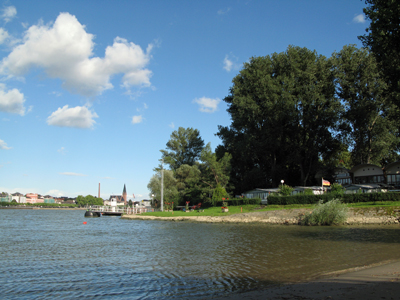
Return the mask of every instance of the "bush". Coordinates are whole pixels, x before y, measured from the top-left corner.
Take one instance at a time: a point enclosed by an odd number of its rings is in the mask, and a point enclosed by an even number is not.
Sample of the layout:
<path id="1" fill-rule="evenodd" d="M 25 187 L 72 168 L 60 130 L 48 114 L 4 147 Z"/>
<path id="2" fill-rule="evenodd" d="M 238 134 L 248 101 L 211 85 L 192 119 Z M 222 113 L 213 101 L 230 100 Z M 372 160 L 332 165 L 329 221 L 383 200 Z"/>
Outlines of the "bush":
<path id="1" fill-rule="evenodd" d="M 343 196 L 343 195 L 345 191 L 345 189 L 341 184 L 337 183 L 333 183 L 331 186 L 331 190 L 330 192 L 336 196 L 339 197 Z"/>
<path id="2" fill-rule="evenodd" d="M 302 221 L 301 220 L 302 225 L 309 225 L 313 226 L 318 225 L 336 225 L 344 223 L 346 221 L 348 208 L 337 199 L 324 203 L 320 202 L 314 209 L 311 214 L 305 216 Z"/>
<path id="3" fill-rule="evenodd" d="M 220 183 L 219 185 L 218 183 L 215 189 L 214 188 L 213 194 L 211 200 L 211 201 L 212 206 L 217 206 L 219 201 L 222 201 L 222 198 L 228 198 L 229 196 L 226 191 L 225 188 L 221 187 Z"/>
<path id="4" fill-rule="evenodd" d="M 279 190 L 279 193 L 284 196 L 289 196 L 293 192 L 293 188 L 285 184 L 281 186 Z"/>

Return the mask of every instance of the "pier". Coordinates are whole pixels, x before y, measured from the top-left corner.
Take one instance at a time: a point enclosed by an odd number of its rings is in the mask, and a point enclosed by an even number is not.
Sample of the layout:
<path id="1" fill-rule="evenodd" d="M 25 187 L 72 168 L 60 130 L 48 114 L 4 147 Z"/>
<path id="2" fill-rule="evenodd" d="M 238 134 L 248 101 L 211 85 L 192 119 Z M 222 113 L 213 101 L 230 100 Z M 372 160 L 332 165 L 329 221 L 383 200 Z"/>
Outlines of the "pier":
<path id="1" fill-rule="evenodd" d="M 155 209 L 151 207 L 144 206 L 130 207 L 125 207 L 105 206 L 95 206 L 95 205 L 88 209 L 93 212 L 99 213 L 103 215 L 117 216 L 121 216 L 122 214 L 126 214 L 130 215 L 135 214 L 139 214 L 149 212 L 154 212 Z"/>

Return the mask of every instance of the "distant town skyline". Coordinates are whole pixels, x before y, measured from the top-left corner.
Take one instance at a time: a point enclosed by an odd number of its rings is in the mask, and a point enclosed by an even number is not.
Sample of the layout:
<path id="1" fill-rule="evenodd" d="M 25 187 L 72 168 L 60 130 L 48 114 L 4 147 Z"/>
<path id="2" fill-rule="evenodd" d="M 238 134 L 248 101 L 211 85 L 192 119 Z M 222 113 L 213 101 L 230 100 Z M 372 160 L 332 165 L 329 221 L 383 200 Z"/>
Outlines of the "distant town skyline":
<path id="1" fill-rule="evenodd" d="M 99 181 L 101 185 L 101 198 L 106 199 L 113 194 L 119 194 L 125 182 L 129 198 L 135 194 L 135 200 L 149 199 L 148 184 L 172 132 L 180 127 L 198 129 L 206 144 L 210 142 L 213 149 L 221 143 L 215 135 L 219 125 L 230 126 L 230 119 L 223 98 L 227 96 L 234 77 L 251 56 L 262 56 L 285 51 L 289 45 L 307 47 L 326 57 L 348 44 L 362 45 L 356 36 L 363 35 L 368 25 L 362 12 L 365 5 L 363 1 L 259 1 L 100 1 L 57 1 L 41 0 L 33 2 L 9 0 L 0 9 L 1 82 L 0 86 L 0 191 L 74 197 L 81 195 L 97 195 Z"/>

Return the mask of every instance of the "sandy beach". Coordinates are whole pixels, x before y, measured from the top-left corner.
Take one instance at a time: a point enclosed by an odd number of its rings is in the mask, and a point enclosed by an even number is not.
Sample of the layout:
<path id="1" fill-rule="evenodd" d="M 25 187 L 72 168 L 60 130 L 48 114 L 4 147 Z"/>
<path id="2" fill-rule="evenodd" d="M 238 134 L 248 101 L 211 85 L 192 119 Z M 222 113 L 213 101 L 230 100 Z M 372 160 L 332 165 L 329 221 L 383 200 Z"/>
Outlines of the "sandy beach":
<path id="1" fill-rule="evenodd" d="M 290 284 L 286 284 L 265 289 L 234 294 L 225 297 L 213 298 L 216 299 L 230 299 L 234 300 L 245 299 L 283 299 L 287 300 L 292 299 L 336 300 L 359 299 L 367 300 L 384 299 L 400 299 L 400 260 L 393 262 L 387 262 L 377 265 L 368 266 L 327 274 L 319 279 L 309 282 Z"/>

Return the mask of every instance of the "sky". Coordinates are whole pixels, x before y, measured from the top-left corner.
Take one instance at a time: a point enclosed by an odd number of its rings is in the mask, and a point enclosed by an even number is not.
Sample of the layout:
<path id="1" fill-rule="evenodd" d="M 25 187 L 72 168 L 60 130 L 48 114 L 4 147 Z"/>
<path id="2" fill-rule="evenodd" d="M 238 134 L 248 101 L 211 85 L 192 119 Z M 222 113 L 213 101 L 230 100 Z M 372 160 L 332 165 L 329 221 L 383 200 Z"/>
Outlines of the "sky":
<path id="1" fill-rule="evenodd" d="M 72 197 L 91 194 L 97 196 L 100 182 L 102 198 L 106 199 L 112 194 L 121 194 L 125 183 L 129 199 L 138 200 L 149 199 L 148 184 L 160 159 L 172 132 L 180 127 L 198 129 L 203 140 L 214 149 L 222 142 L 216 135 L 219 126 L 229 126 L 231 121 L 224 98 L 229 95 L 232 79 L 238 74 L 244 63 L 254 56 L 264 56 L 285 51 L 289 45 L 306 47 L 328 57 L 348 44 L 362 45 L 356 36 L 364 34 L 369 24 L 363 14 L 364 0 L 294 0 L 272 1 L 268 0 L 196 1 L 142 1 L 102 0 L 10 1 L 0 3 L 0 192 L 38 193 L 44 195 Z"/>

